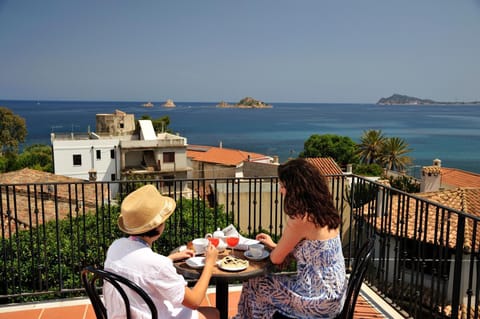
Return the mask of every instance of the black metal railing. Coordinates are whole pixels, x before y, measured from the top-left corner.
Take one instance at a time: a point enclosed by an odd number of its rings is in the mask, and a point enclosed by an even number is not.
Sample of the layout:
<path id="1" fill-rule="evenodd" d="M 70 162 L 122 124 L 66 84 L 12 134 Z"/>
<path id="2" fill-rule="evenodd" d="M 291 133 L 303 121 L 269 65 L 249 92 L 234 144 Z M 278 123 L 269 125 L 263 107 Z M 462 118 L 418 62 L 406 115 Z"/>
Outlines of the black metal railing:
<path id="1" fill-rule="evenodd" d="M 281 235 L 284 223 L 283 204 L 276 177 L 244 178 L 149 180 L 109 182 L 13 184 L 0 184 L 1 241 L 0 246 L 0 304 L 57 298 L 67 298 L 84 294 L 80 279 L 80 269 L 89 264 L 102 264 L 108 247 L 113 240 L 123 235 L 116 226 L 120 202 L 130 192 L 145 183 L 153 183 L 163 194 L 173 197 L 177 202 L 177 210 L 168 221 L 165 232 L 154 248 L 164 254 L 192 239 L 233 223 L 246 236 L 252 237 L 260 231 L 268 231 L 276 238 Z M 376 235 L 375 255 L 365 282 L 390 304 L 409 318 L 478 318 L 480 288 L 478 284 L 479 236 L 479 218 L 425 199 L 355 175 L 339 175 L 328 178 L 335 205 L 343 220 L 341 231 L 347 269 L 351 266 L 355 252 L 367 238 Z"/>

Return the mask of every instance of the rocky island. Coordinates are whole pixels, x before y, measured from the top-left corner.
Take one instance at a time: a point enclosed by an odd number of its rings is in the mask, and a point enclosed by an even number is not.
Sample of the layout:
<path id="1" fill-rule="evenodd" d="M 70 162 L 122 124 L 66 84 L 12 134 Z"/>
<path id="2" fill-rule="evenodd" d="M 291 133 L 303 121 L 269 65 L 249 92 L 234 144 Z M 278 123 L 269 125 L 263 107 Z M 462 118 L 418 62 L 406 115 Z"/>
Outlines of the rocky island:
<path id="1" fill-rule="evenodd" d="M 272 108 L 273 106 L 271 105 L 255 99 L 251 97 L 245 97 L 237 103 L 235 104 L 230 104 L 226 102 L 222 101 L 218 104 L 217 103 L 217 107 L 222 108 L 249 108 L 247 109 L 254 108 Z"/>
<path id="2" fill-rule="evenodd" d="M 167 99 L 165 103 L 161 106 L 166 107 L 172 108 L 176 106 L 173 101 L 172 99 Z"/>
<path id="3" fill-rule="evenodd" d="M 429 99 L 422 99 L 415 97 L 408 96 L 406 95 L 394 94 L 387 98 L 382 98 L 375 104 L 384 105 L 430 105 L 434 104 L 441 105 L 445 105 L 449 104 L 452 105 L 459 104 L 465 105 L 476 104 L 480 104 L 480 101 L 464 102 L 444 102 L 436 101 Z"/>

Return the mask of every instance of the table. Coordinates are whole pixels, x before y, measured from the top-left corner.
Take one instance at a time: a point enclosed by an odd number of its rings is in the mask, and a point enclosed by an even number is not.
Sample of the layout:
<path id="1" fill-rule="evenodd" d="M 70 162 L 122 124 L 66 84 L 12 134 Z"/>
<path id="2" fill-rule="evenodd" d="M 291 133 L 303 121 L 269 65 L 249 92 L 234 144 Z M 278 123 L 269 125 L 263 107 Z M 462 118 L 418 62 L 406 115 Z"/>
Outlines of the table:
<path id="1" fill-rule="evenodd" d="M 217 267 L 213 269 L 212 279 L 215 283 L 216 287 L 216 308 L 219 310 L 221 319 L 228 319 L 228 284 L 235 281 L 242 280 L 242 281 L 253 277 L 260 276 L 268 272 L 271 265 L 270 258 L 259 261 L 255 261 L 249 260 L 249 265 L 245 270 L 232 272 L 233 271 L 225 271 Z M 179 273 L 188 278 L 195 279 L 199 278 L 203 269 L 195 269 L 188 266 L 183 260 L 179 262 L 175 262 L 174 265 Z M 231 254 L 231 249 L 226 249 L 225 251 L 218 254 L 218 261 L 227 255 Z M 245 251 L 234 250 L 234 256 L 244 259 L 248 259 L 243 255 Z"/>

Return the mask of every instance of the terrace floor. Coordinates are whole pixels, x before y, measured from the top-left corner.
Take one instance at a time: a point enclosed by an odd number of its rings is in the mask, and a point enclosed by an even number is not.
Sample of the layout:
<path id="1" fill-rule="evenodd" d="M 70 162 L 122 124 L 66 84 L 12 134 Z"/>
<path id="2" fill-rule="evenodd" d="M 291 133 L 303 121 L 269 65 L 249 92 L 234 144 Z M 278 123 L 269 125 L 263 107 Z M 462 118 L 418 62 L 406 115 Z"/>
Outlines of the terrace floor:
<path id="1" fill-rule="evenodd" d="M 71 319 L 96 319 L 95 314 L 88 299 L 84 298 L 63 301 L 40 303 L 36 303 L 11 306 L 4 306 L 0 307 L 0 319 L 62 319 L 66 318 Z M 396 318 L 405 318 L 386 304 L 367 287 L 364 285 L 356 304 L 354 319 Z M 241 286 L 234 286 L 229 288 L 229 317 L 233 316 L 237 311 L 237 306 L 241 290 Z M 207 293 L 207 298 L 204 299 L 204 305 L 215 306 L 215 288 L 210 288 Z"/>

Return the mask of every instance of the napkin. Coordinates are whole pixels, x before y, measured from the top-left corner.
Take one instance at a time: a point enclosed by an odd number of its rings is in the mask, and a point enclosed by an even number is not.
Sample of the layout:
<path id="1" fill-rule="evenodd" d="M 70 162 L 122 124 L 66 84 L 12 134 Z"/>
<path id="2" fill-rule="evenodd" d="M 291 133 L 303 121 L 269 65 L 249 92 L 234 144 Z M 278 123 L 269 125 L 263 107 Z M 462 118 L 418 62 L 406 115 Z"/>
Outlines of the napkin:
<path id="1" fill-rule="evenodd" d="M 226 238 L 227 236 L 234 234 L 238 234 L 239 236 L 239 243 L 237 246 L 233 247 L 238 250 L 248 250 L 249 245 L 255 244 L 259 243 L 259 241 L 254 239 L 247 238 L 243 236 L 238 232 L 233 224 L 231 224 L 222 230 Z"/>

